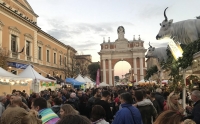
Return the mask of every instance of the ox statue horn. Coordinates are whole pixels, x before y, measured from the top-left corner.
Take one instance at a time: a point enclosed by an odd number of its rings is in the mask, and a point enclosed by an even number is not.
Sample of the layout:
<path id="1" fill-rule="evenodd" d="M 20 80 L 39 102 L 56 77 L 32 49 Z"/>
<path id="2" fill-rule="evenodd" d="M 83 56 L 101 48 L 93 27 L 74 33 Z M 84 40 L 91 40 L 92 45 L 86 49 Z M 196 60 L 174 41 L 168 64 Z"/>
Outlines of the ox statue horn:
<path id="1" fill-rule="evenodd" d="M 167 7 L 164 11 L 165 22 L 166 21 L 168 21 L 168 19 L 166 15 L 166 10 L 169 8 Z"/>
<path id="2" fill-rule="evenodd" d="M 152 47 L 150 44 L 150 41 L 149 43 L 149 47 L 153 48 Z"/>

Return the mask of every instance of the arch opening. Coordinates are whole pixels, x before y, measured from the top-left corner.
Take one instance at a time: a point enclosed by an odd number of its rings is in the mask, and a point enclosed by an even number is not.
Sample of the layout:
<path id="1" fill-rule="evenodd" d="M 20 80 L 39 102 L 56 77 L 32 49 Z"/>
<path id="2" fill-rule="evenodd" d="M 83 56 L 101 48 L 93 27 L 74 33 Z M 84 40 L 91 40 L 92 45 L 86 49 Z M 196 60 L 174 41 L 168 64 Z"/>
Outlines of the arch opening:
<path id="1" fill-rule="evenodd" d="M 125 61 L 118 61 L 114 66 L 114 83 L 117 84 L 124 84 L 131 80 L 130 78 L 132 78 L 131 65 L 130 66 L 129 62 Z"/>

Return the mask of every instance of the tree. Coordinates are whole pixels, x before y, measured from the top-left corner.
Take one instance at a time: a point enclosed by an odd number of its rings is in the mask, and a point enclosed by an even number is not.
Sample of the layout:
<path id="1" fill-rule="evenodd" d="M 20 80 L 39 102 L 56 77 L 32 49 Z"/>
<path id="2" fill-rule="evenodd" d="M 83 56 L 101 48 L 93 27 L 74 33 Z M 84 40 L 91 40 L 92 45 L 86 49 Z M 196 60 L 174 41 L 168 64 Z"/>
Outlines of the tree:
<path id="1" fill-rule="evenodd" d="M 100 66 L 98 62 L 97 62 L 90 64 L 88 67 L 88 68 L 90 76 L 91 79 L 96 80 L 97 70 L 100 69 Z"/>
<path id="2" fill-rule="evenodd" d="M 5 48 L 2 48 L 1 46 L 0 51 L 0 67 L 1 67 L 6 70 L 7 70 L 8 65 L 7 61 L 8 63 L 9 56 L 11 52 Z"/>

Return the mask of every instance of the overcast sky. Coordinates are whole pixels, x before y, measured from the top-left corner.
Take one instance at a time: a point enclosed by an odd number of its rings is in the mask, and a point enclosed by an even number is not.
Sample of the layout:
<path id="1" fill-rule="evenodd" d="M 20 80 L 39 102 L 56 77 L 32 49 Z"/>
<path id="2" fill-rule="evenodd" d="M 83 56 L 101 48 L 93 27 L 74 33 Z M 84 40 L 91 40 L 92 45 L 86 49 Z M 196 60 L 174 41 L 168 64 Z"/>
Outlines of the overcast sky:
<path id="1" fill-rule="evenodd" d="M 144 39 L 145 48 L 148 48 L 148 42 L 150 41 L 152 46 L 158 47 L 163 46 L 167 46 L 167 41 L 157 41 L 155 38 L 158 32 L 160 27 L 159 23 L 161 23 L 164 19 L 163 12 L 166 7 L 169 7 L 167 11 L 168 19 L 173 19 L 175 22 L 188 19 L 193 19 L 200 14 L 200 0 L 28 0 L 28 1 L 37 15 L 39 15 L 38 20 L 38 25 L 43 30 L 48 33 L 62 42 L 75 48 L 79 53 L 82 52 L 85 54 L 91 54 L 94 62 L 100 60 L 100 56 L 96 53 L 100 51 L 100 45 L 103 41 L 103 36 L 107 40 L 109 36 L 112 42 L 117 39 L 117 30 L 118 26 L 124 26 L 125 30 L 125 39 L 132 40 L 135 34 L 137 39 L 140 34 L 143 41 Z"/>

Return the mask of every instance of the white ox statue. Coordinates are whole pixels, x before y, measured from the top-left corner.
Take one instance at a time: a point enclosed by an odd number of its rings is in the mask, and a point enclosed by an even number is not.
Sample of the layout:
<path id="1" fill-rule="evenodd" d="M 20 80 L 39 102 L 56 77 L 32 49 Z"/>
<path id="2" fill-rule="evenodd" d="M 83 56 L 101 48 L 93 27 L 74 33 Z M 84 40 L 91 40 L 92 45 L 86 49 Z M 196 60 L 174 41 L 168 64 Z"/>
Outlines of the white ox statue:
<path id="1" fill-rule="evenodd" d="M 172 39 L 176 42 L 178 42 L 182 44 L 188 44 L 199 39 L 200 37 L 200 19 L 191 19 L 178 22 L 174 23 L 173 24 L 173 19 L 172 19 L 168 21 L 168 19 L 166 15 L 166 10 L 168 7 L 164 10 L 164 15 L 165 19 L 160 25 L 161 27 L 159 32 L 155 39 L 159 40 L 162 39 L 166 37 L 170 37 Z"/>
<path id="2" fill-rule="evenodd" d="M 144 56 L 147 58 L 154 57 L 152 58 L 157 58 L 159 63 L 164 62 L 162 61 L 166 62 L 168 56 L 167 55 L 167 50 L 166 52 L 167 47 L 163 47 L 157 48 L 151 46 L 149 41 L 149 46 L 147 54 Z"/>

